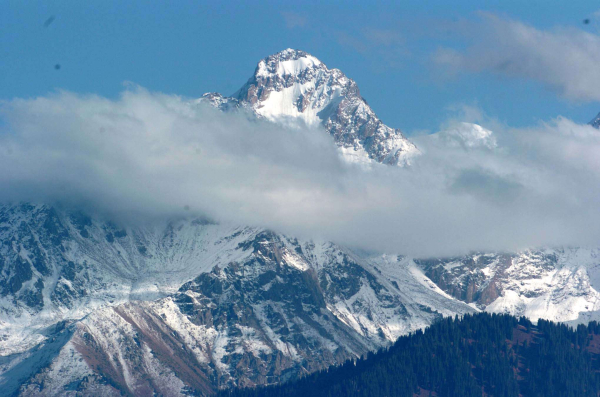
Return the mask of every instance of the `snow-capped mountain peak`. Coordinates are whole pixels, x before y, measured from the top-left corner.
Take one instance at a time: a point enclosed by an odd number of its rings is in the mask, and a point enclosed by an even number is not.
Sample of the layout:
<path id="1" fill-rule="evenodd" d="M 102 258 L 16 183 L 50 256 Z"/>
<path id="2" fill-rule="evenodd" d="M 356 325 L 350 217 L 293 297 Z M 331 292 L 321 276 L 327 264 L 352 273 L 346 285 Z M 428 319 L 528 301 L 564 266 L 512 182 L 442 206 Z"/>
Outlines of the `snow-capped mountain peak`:
<path id="1" fill-rule="evenodd" d="M 254 74 L 249 80 L 234 96 L 240 101 L 248 104 L 260 115 L 272 121 L 282 121 L 290 117 L 304 121 L 308 125 L 319 125 L 323 119 L 318 114 L 339 97 L 351 81 L 339 71 L 329 71 L 325 65 L 316 58 L 302 51 L 288 49 L 263 59 L 259 63 Z"/>
<path id="2" fill-rule="evenodd" d="M 291 75 L 297 75 L 308 69 L 313 69 L 322 65 L 322 63 L 315 57 L 302 51 L 295 50 L 288 48 L 259 62 L 255 75 L 268 76 L 274 73 L 280 76 Z"/>
<path id="3" fill-rule="evenodd" d="M 459 122 L 433 135 L 433 137 L 440 139 L 446 144 L 452 147 L 463 147 L 467 149 L 480 148 L 494 149 L 498 146 L 496 138 L 493 133 L 493 132 L 477 124 L 464 122 Z"/>
<path id="4" fill-rule="evenodd" d="M 230 98 L 214 93 L 205 94 L 202 99 L 223 110 L 229 109 L 233 104 L 250 109 L 259 116 L 274 122 L 287 124 L 300 122 L 310 126 L 322 126 L 332 137 L 347 159 L 359 162 L 376 162 L 395 165 L 409 164 L 411 157 L 418 153 L 417 148 L 403 136 L 400 130 L 388 127 L 378 118 L 360 94 L 357 84 L 338 69 L 330 69 L 317 58 L 303 51 L 287 49 L 261 60 L 258 64 L 254 74 L 243 87 Z"/>

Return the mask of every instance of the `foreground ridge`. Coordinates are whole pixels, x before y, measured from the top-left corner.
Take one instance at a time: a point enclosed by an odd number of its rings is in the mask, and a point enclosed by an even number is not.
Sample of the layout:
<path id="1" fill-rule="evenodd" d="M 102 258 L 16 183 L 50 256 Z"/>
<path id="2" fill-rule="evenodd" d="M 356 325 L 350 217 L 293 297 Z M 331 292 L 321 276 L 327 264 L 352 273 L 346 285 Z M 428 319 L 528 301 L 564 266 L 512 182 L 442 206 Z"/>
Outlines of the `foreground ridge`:
<path id="1" fill-rule="evenodd" d="M 484 396 L 564 396 L 597 395 L 600 388 L 600 325 L 596 322 L 574 328 L 540 319 L 537 325 L 523 317 L 480 313 L 441 320 L 424 330 L 399 338 L 393 346 L 357 360 L 347 361 L 344 365 L 316 373 L 296 382 L 276 386 L 221 392 L 221 396 L 235 397 L 356 396 Z"/>

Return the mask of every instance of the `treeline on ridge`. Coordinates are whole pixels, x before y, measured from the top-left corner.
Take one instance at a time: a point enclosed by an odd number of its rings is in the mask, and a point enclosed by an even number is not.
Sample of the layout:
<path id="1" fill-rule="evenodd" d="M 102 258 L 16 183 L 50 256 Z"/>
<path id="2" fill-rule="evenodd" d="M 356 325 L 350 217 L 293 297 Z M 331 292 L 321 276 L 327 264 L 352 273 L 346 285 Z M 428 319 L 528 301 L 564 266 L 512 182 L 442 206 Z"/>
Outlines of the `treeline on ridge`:
<path id="1" fill-rule="evenodd" d="M 543 320 L 534 325 L 530 320 L 502 314 L 477 313 L 472 315 L 442 319 L 426 329 L 401 337 L 390 347 L 356 360 L 351 360 L 342 365 L 315 373 L 296 381 L 272 386 L 221 391 L 220 397 L 321 397 L 362 396 L 366 397 L 425 396 L 596 396 L 600 396 L 600 325 L 595 322 L 575 328 Z"/>

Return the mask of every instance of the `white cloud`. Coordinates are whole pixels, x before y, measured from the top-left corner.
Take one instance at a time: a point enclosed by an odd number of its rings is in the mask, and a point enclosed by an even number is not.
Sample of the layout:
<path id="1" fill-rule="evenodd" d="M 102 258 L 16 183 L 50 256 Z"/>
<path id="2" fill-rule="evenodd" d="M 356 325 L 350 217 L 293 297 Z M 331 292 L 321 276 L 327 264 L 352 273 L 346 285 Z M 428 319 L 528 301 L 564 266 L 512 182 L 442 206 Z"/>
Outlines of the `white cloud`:
<path id="1" fill-rule="evenodd" d="M 454 72 L 489 72 L 505 76 L 529 79 L 539 81 L 566 98 L 585 101 L 600 101 L 600 36 L 573 28 L 558 28 L 547 30 L 541 30 L 521 22 L 487 13 L 481 13 L 482 21 L 471 26 L 468 37 L 470 42 L 465 50 L 446 48 L 439 49 L 434 56 L 434 61 Z"/>
<path id="2" fill-rule="evenodd" d="M 243 114 L 226 114 L 181 98 L 134 89 L 126 92 L 117 100 L 65 93 L 29 100 L 17 99 L 1 104 L 3 124 L 0 130 L 0 200 L 48 201 L 78 206 L 126 221 L 196 214 L 203 214 L 217 220 L 264 226 L 290 234 L 325 238 L 363 248 L 421 255 L 455 254 L 469 250 L 510 250 L 549 244 L 596 244 L 600 237 L 600 136 L 597 130 L 561 118 L 531 129 L 513 130 L 496 126 L 494 145 L 456 144 L 457 140 L 474 137 L 469 133 L 451 134 L 451 139 L 439 139 L 440 134 L 415 138 L 423 153 L 411 168 L 377 166 L 367 169 L 343 163 L 330 137 L 323 131 L 300 128 L 289 129 L 248 118 Z"/>

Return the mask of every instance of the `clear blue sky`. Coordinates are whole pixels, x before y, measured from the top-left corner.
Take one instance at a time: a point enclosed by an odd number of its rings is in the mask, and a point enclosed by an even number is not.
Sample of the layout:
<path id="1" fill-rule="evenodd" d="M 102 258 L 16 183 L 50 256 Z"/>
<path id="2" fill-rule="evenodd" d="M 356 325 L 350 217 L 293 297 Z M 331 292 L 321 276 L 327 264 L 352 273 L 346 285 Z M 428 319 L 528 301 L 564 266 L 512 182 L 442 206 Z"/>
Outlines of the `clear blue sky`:
<path id="1" fill-rule="evenodd" d="M 592 1 L 483 1 L 309 2 L 195 2 L 191 1 L 155 2 L 122 0 L 52 1 L 3 0 L 0 4 L 0 99 L 45 95 L 58 89 L 115 97 L 123 88 L 123 83 L 129 81 L 155 91 L 197 97 L 211 90 L 231 95 L 249 78 L 259 59 L 288 47 L 308 51 L 332 67 L 338 67 L 357 82 L 363 95 L 383 121 L 410 134 L 420 130 L 435 130 L 448 115 L 448 107 L 460 103 L 477 105 L 487 113 L 512 126 L 526 126 L 561 114 L 580 122 L 588 122 L 600 109 L 600 103 L 565 100 L 535 81 L 500 77 L 485 73 L 467 74 L 452 78 L 444 77 L 431 61 L 432 53 L 439 47 L 461 48 L 464 44 L 456 31 L 444 27 L 477 18 L 477 11 L 484 10 L 524 22 L 540 29 L 549 29 L 558 26 L 588 30 L 597 34 L 596 22 L 584 26 L 582 21 L 592 15 L 600 6 Z M 47 28 L 43 24 L 52 16 L 56 18 Z"/>

